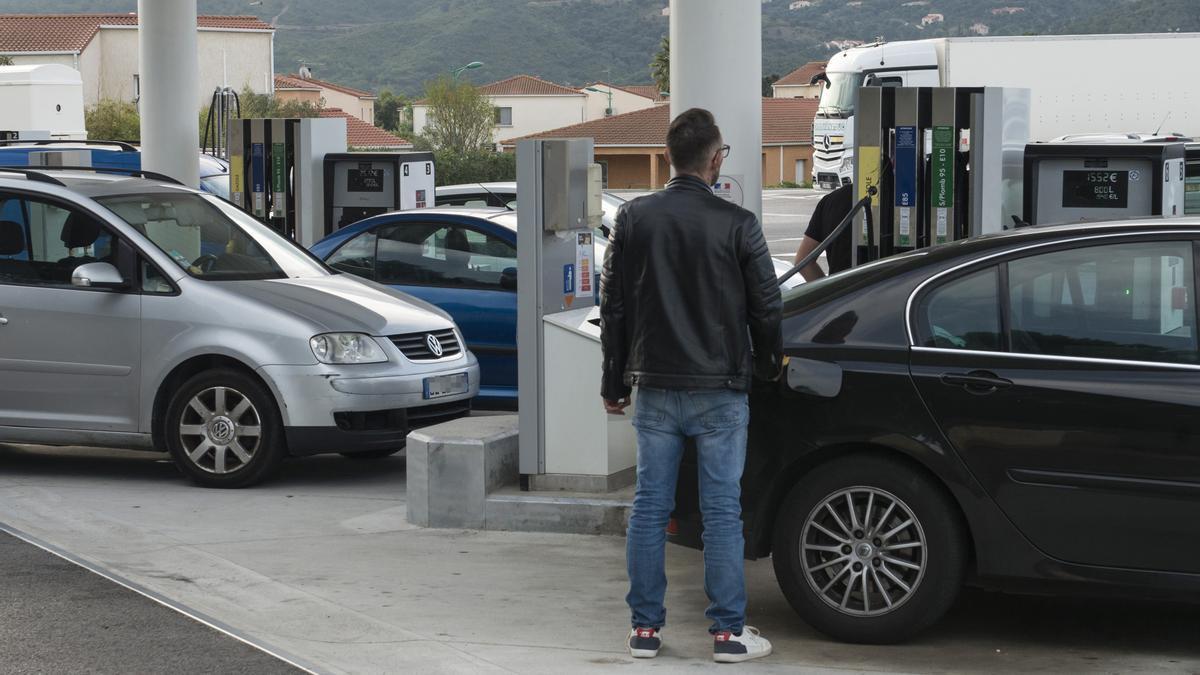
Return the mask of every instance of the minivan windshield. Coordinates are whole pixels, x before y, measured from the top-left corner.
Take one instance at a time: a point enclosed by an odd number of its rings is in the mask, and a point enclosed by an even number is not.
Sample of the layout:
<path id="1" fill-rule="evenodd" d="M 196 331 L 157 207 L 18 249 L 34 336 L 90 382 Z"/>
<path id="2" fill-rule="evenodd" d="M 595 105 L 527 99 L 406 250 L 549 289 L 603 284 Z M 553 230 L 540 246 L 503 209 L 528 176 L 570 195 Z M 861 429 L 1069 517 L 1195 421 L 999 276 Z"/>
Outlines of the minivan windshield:
<path id="1" fill-rule="evenodd" d="M 857 92 L 863 81 L 863 74 L 856 72 L 826 72 L 829 79 L 829 85 L 822 90 L 817 113 L 832 117 L 847 117 L 854 114 L 855 99 Z"/>
<path id="2" fill-rule="evenodd" d="M 144 235 L 193 277 L 209 280 L 251 280 L 325 276 L 330 273 L 315 259 L 291 242 L 232 205 L 214 196 L 182 192 L 176 193 L 154 193 L 100 197 L 95 199 Z"/>

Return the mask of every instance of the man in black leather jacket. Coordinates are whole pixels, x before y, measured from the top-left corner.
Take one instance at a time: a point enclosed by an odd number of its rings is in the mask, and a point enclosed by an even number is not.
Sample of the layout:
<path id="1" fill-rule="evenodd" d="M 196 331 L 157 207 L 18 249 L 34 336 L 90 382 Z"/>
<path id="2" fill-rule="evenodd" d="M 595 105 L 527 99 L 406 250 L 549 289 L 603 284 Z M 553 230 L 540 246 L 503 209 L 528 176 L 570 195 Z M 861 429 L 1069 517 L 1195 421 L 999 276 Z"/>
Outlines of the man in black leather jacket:
<path id="1" fill-rule="evenodd" d="M 604 263 L 601 302 L 603 360 L 602 399 L 609 414 L 623 414 L 635 385 L 638 390 L 633 422 L 638 438 L 637 488 L 628 530 L 627 548 L 632 626 L 627 646 L 634 657 L 656 656 L 665 619 L 665 528 L 674 503 L 675 483 L 686 437 L 696 439 L 700 479 L 700 499 L 704 525 L 705 588 L 711 603 L 707 611 L 714 640 L 714 661 L 742 661 L 770 654 L 770 643 L 745 625 L 745 596 L 740 490 L 749 414 L 747 393 L 753 378 L 776 379 L 781 371 L 780 293 L 761 227 L 754 213 L 716 197 L 711 190 L 728 150 L 710 112 L 693 108 L 676 117 L 668 131 L 667 154 L 677 174 L 663 191 L 632 200 L 619 211 Z"/>

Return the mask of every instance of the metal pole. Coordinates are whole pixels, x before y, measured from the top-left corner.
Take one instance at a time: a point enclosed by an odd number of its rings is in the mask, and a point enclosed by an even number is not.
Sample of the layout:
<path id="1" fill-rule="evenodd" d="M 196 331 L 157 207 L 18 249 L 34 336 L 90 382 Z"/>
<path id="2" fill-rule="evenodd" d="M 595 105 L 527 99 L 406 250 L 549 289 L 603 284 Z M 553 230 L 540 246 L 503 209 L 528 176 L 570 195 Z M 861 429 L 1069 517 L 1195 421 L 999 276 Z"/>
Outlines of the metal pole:
<path id="1" fill-rule="evenodd" d="M 197 121 L 199 78 L 196 0 L 139 0 L 139 67 L 142 86 L 141 113 L 142 168 L 168 175 L 192 187 L 199 187 L 198 162 L 199 136 Z"/>
<path id="2" fill-rule="evenodd" d="M 731 184 L 732 201 L 738 202 L 761 218 L 762 206 L 762 77 L 761 0 L 670 0 L 670 103 L 672 117 L 692 107 L 704 108 L 713 113 L 732 152 L 724 163 L 722 184 Z"/>

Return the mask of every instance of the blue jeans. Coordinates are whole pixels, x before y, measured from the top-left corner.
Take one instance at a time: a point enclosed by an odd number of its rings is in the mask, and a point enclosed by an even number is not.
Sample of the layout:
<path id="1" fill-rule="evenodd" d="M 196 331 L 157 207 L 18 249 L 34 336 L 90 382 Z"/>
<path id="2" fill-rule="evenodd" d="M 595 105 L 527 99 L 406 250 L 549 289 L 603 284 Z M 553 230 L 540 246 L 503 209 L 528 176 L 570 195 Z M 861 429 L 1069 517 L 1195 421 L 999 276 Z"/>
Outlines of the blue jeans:
<path id="1" fill-rule="evenodd" d="M 632 612 L 632 626 L 662 628 L 666 617 L 664 602 L 666 588 L 665 559 L 666 528 L 673 509 L 678 472 L 686 437 L 693 437 L 697 445 L 700 503 L 702 513 L 706 596 L 711 602 L 705 614 L 713 621 L 709 632 L 729 630 L 739 634 L 745 622 L 746 598 L 744 575 L 744 550 L 740 498 L 740 484 L 745 458 L 749 412 L 747 394 L 723 389 L 701 390 L 664 390 L 641 387 L 638 391 L 633 420 L 636 429 L 638 450 L 636 491 L 627 533 L 627 564 L 631 587 L 626 600 Z"/>

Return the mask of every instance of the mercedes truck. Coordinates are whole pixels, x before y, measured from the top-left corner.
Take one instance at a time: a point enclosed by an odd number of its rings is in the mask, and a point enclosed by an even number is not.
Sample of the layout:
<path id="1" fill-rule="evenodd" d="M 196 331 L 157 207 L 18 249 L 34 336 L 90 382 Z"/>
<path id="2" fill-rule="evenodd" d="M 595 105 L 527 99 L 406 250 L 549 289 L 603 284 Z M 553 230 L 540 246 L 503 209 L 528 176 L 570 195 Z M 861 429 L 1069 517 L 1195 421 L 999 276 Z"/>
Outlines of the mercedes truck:
<path id="1" fill-rule="evenodd" d="M 946 38 L 862 45 L 841 51 L 831 58 L 824 73 L 815 78 L 824 84 L 813 127 L 812 185 L 829 189 L 852 179 L 854 112 L 860 86 L 954 87 L 1001 86 L 1028 88 L 1031 92 L 1030 138 L 1045 141 L 1066 134 L 1117 132 L 1156 132 L 1160 130 L 1200 138 L 1200 80 L 1192 72 L 1200 52 L 1200 33 L 1167 33 L 1157 34 L 1033 36 Z"/>

